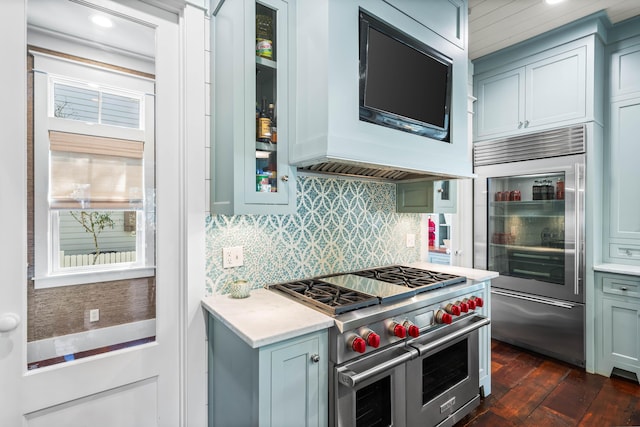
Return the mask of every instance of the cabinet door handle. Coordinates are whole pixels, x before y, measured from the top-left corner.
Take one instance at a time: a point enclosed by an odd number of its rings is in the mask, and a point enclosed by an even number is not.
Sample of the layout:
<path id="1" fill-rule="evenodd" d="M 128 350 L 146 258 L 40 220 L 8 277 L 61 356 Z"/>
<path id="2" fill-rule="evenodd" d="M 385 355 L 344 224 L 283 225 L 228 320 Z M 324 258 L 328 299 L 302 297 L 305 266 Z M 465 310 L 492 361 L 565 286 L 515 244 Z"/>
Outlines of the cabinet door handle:
<path id="1" fill-rule="evenodd" d="M 530 122 L 527 120 L 525 120 L 524 125 L 526 127 L 528 127 Z"/>
<path id="2" fill-rule="evenodd" d="M 518 129 L 521 129 L 523 126 L 523 122 L 520 121 L 518 125 Z"/>
<path id="3" fill-rule="evenodd" d="M 314 363 L 318 363 L 320 360 L 320 356 L 317 354 L 313 354 L 310 359 Z"/>
<path id="4" fill-rule="evenodd" d="M 283 175 L 281 178 L 282 181 L 284 182 L 288 182 L 289 178 L 288 175 Z"/>
<path id="5" fill-rule="evenodd" d="M 628 289 L 628 287 L 624 286 L 623 285 L 620 289 L 623 291 L 627 291 Z"/>

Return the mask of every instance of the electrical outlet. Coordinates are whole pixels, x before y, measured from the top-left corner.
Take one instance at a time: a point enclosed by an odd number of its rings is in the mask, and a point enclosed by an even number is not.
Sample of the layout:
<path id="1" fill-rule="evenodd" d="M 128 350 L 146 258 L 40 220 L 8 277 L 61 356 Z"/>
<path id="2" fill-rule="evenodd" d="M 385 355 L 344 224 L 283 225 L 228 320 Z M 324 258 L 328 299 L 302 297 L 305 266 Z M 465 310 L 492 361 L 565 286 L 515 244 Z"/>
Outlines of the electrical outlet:
<path id="1" fill-rule="evenodd" d="M 243 264 L 243 248 L 244 247 L 240 246 L 233 247 L 223 248 L 223 268 L 228 268 L 242 266 Z"/>
<path id="2" fill-rule="evenodd" d="M 89 321 L 91 322 L 95 322 L 99 321 L 99 309 L 93 309 L 89 311 Z"/>
<path id="3" fill-rule="evenodd" d="M 407 234 L 406 237 L 406 245 L 408 248 L 415 247 L 415 234 Z"/>

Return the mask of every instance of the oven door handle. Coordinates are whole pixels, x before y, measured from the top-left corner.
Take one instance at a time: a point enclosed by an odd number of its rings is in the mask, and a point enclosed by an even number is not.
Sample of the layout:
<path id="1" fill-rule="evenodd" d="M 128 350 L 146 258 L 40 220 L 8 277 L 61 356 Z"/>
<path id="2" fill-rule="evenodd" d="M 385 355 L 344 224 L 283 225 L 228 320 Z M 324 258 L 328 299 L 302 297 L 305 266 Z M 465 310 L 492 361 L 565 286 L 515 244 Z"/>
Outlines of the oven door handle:
<path id="1" fill-rule="evenodd" d="M 418 349 L 420 356 L 421 356 L 453 340 L 466 335 L 486 325 L 490 324 L 490 319 L 483 316 L 475 315 L 470 324 L 464 326 L 442 337 L 429 342 L 425 344 L 411 343 L 411 345 Z"/>
<path id="2" fill-rule="evenodd" d="M 417 355 L 415 350 L 407 349 L 408 351 L 398 356 L 380 363 L 371 368 L 361 372 L 356 372 L 350 369 L 349 370 L 349 364 L 337 369 L 338 381 L 344 385 L 353 388 L 360 383 L 406 362 L 416 357 Z"/>

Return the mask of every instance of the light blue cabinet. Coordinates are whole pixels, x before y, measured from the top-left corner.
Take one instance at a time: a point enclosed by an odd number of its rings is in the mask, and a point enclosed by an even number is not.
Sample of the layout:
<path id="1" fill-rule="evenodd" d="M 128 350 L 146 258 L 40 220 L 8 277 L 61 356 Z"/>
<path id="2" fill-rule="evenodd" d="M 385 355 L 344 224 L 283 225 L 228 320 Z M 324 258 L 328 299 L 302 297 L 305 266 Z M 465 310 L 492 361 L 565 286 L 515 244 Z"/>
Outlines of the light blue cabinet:
<path id="1" fill-rule="evenodd" d="M 638 144 L 638 135 L 640 135 L 640 97 L 631 99 L 611 103 L 610 137 L 605 162 L 605 175 L 608 179 L 605 206 L 609 206 L 609 259 L 627 263 L 640 264 L 640 199 L 637 186 L 640 181 L 640 169 L 637 164 L 640 157 L 640 144 Z"/>
<path id="2" fill-rule="evenodd" d="M 605 222 L 608 226 L 608 235 L 604 238 L 603 259 L 607 262 L 612 262 L 624 264 L 640 265 L 640 201 L 637 186 L 640 181 L 640 169 L 637 164 L 640 157 L 640 145 L 637 140 L 640 133 L 640 74 L 640 37 L 636 37 L 611 46 L 610 55 L 610 101 L 607 145 L 605 145 L 605 210 L 604 214 Z"/>
<path id="3" fill-rule="evenodd" d="M 400 183 L 396 185 L 396 210 L 400 213 L 429 213 L 433 211 L 434 205 L 434 186 L 433 181 L 425 181 L 421 182 Z"/>
<path id="4" fill-rule="evenodd" d="M 479 380 L 481 392 L 486 397 L 492 393 L 491 380 L 491 327 L 484 327 L 479 330 Z M 480 314 L 491 318 L 491 282 L 487 280 L 480 296 L 482 297 L 484 301 L 483 308 L 475 310 L 480 312 Z"/>
<path id="5" fill-rule="evenodd" d="M 438 34 L 463 49 L 466 43 L 467 23 L 466 2 L 462 0 L 449 0 L 445 2 L 440 2 L 434 6 L 435 1 L 426 2 L 411 0 L 383 0 L 415 20 L 426 28 Z"/>
<path id="6" fill-rule="evenodd" d="M 429 262 L 432 263 L 437 264 L 450 265 L 451 261 L 450 257 L 451 258 L 450 254 L 445 253 L 429 252 Z"/>
<path id="7" fill-rule="evenodd" d="M 506 71 L 495 74 L 479 77 L 474 84 L 476 88 L 477 122 L 476 130 L 478 139 L 496 135 L 515 132 L 522 127 L 524 121 L 525 77 L 524 67 Z"/>
<path id="8" fill-rule="evenodd" d="M 260 426 L 280 427 L 291 426 L 323 426 L 327 424 L 328 414 L 327 400 L 328 396 L 328 369 L 327 332 L 325 331 L 276 344 L 260 349 L 259 354 L 260 388 Z"/>
<path id="9" fill-rule="evenodd" d="M 444 181 L 424 181 L 401 183 L 396 184 L 396 196 L 397 212 L 404 213 L 455 213 L 457 204 L 457 184 L 455 180 L 446 180 Z"/>
<path id="10" fill-rule="evenodd" d="M 636 376 L 636 380 L 640 381 L 640 277 L 597 273 L 596 278 L 596 306 L 601 315 L 597 317 L 595 343 L 596 353 L 596 372 L 606 376 L 610 376 L 614 368 L 623 370 Z"/>
<path id="11" fill-rule="evenodd" d="M 443 181 L 434 181 L 434 213 L 455 213 L 457 204 L 457 181 L 453 180 L 447 180 Z"/>
<path id="12" fill-rule="evenodd" d="M 526 59 L 527 64 L 514 68 L 514 63 L 477 76 L 474 83 L 477 100 L 477 115 L 476 140 L 514 135 L 587 121 L 593 119 L 592 110 L 587 108 L 588 97 L 593 103 L 593 85 L 587 85 L 587 74 L 592 67 L 587 60 L 588 49 L 587 40 L 553 49 Z"/>
<path id="13" fill-rule="evenodd" d="M 295 6 L 292 0 L 239 0 L 223 2 L 216 8 L 211 20 L 212 69 L 211 154 L 211 212 L 218 214 L 283 214 L 295 212 L 295 169 L 289 165 L 289 146 L 292 134 L 291 125 L 295 112 L 295 42 Z M 267 105 L 272 104 L 278 132 L 272 132 L 271 126 L 266 134 L 259 134 L 257 123 L 258 109 L 262 110 L 262 99 Z M 271 49 L 267 55 L 264 49 L 260 51 L 263 56 L 258 55 L 256 29 L 258 20 L 267 23 Z"/>
<path id="14" fill-rule="evenodd" d="M 208 322 L 209 348 L 209 426 L 231 427 L 236 426 L 296 427 L 300 426 L 319 427 L 327 426 L 328 421 L 328 366 L 327 331 L 323 330 L 262 347 L 253 349 L 221 322 L 210 315 Z"/>

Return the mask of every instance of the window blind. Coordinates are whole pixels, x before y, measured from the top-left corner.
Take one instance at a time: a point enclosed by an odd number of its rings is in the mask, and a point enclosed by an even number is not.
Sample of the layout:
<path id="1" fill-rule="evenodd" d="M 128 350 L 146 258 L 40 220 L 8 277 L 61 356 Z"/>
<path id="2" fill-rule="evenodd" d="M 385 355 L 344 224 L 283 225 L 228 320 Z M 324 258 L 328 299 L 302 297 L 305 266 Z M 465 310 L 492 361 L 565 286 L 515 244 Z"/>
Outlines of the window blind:
<path id="1" fill-rule="evenodd" d="M 50 149 L 50 171 L 49 200 L 51 209 L 141 209 L 143 200 L 143 153 L 144 145 L 142 141 L 119 139 L 54 131 L 49 131 Z"/>

